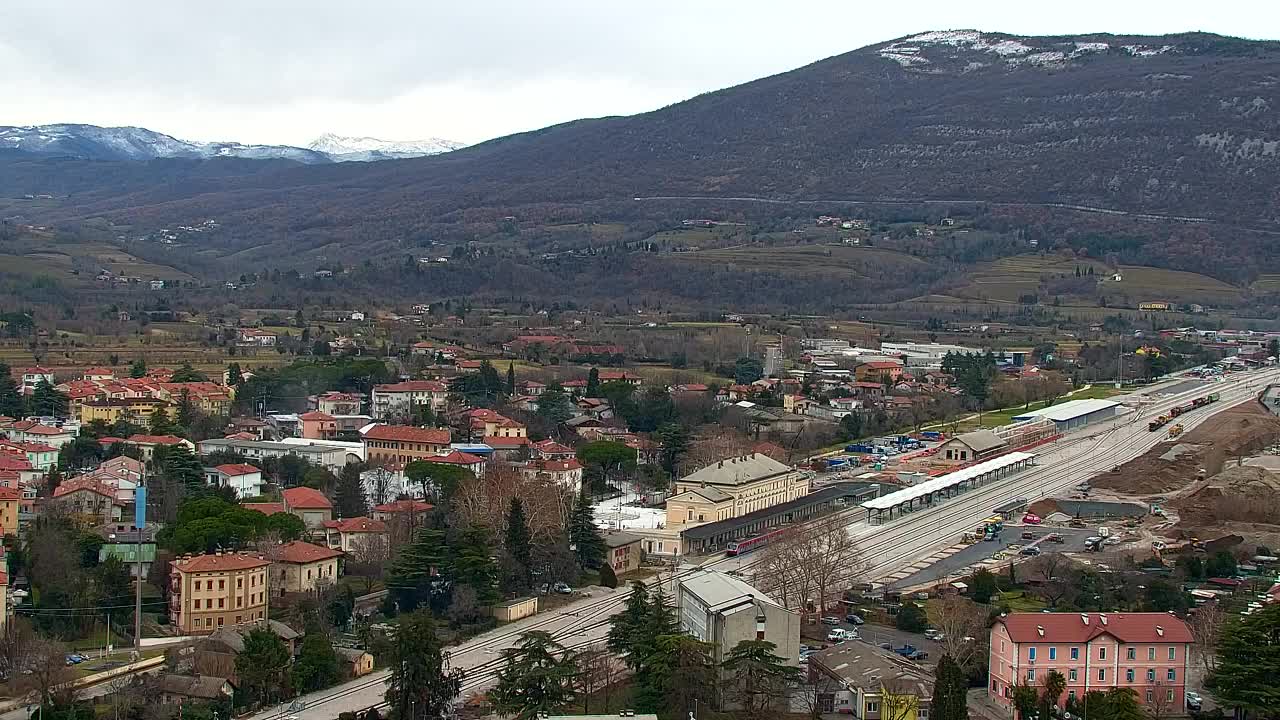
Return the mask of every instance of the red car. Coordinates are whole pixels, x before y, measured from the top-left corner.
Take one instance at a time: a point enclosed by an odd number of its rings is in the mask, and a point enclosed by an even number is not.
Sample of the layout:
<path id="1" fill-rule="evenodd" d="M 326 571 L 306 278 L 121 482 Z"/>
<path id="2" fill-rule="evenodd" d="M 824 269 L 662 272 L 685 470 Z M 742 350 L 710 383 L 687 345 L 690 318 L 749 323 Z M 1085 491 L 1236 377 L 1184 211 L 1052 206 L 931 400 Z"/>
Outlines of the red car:
<path id="1" fill-rule="evenodd" d="M 1030 513 L 1026 513 L 1022 519 L 1023 524 L 1034 525 L 1041 524 L 1042 520 L 1040 516 Z"/>

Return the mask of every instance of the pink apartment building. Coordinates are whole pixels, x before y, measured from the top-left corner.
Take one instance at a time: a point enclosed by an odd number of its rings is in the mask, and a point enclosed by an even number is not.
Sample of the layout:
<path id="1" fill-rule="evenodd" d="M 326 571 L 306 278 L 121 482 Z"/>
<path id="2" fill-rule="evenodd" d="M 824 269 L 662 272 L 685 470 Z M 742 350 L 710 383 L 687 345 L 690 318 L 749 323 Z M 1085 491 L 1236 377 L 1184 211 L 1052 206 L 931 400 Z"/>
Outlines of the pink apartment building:
<path id="1" fill-rule="evenodd" d="M 1133 688 L 1142 704 L 1155 702 L 1158 692 L 1168 708 L 1179 714 L 1185 706 L 1186 677 L 1193 635 L 1184 621 L 1167 613 L 1014 613 L 1003 616 L 990 628 L 989 698 L 1013 714 L 1012 689 L 1020 683 L 1041 689 L 1046 675 L 1055 669 L 1066 678 L 1066 690 L 1059 702 L 1064 706 L 1068 698 L 1082 698 L 1086 692 L 1121 687 Z"/>

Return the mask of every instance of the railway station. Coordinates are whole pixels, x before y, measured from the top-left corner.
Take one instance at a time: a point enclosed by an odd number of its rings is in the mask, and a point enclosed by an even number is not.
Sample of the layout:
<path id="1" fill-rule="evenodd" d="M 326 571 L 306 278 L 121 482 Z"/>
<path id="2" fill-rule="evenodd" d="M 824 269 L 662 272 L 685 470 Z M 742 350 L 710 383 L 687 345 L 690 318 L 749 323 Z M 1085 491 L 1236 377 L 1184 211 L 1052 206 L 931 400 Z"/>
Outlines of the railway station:
<path id="1" fill-rule="evenodd" d="M 955 496 L 994 480 L 1020 472 L 1034 465 L 1036 454 L 1021 452 L 1013 452 L 932 479 L 861 503 L 861 507 L 866 510 L 868 523 L 874 525 L 881 524 L 888 520 L 929 507 L 939 500 Z"/>
<path id="2" fill-rule="evenodd" d="M 729 543 L 750 539 L 767 543 L 767 534 L 772 531 L 783 529 L 791 523 L 803 521 L 874 498 L 880 493 L 881 485 L 864 482 L 845 482 L 830 485 L 814 492 L 784 503 L 765 508 L 734 518 L 689 527 L 681 532 L 685 554 L 703 554 L 724 549 Z"/>

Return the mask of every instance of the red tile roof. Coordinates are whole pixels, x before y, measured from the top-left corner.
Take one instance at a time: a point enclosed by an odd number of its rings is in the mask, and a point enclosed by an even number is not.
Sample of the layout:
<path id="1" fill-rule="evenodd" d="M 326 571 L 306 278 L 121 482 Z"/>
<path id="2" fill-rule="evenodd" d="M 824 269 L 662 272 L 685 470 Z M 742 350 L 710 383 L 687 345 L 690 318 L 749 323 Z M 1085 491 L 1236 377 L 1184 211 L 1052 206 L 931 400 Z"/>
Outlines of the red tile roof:
<path id="1" fill-rule="evenodd" d="M 240 463 L 234 464 L 225 464 L 216 466 L 214 469 L 225 475 L 232 476 L 239 476 L 257 473 L 261 473 L 260 469 L 252 465 Z"/>
<path id="2" fill-rule="evenodd" d="M 339 557 L 344 553 L 340 551 L 300 541 L 293 541 L 284 545 L 280 549 L 278 558 L 282 562 L 300 564 L 312 563 Z"/>
<path id="3" fill-rule="evenodd" d="M 5 486 L 0 486 L 0 500 L 10 501 L 11 500 L 21 500 L 21 491 L 17 488 Z"/>
<path id="4" fill-rule="evenodd" d="M 271 562 L 258 556 L 241 553 L 225 553 L 220 555 L 216 554 L 203 554 L 188 558 L 180 558 L 171 562 L 172 567 L 180 572 L 187 573 L 254 569 L 269 566 Z"/>
<path id="5" fill-rule="evenodd" d="M 90 491 L 105 497 L 114 499 L 116 489 L 97 477 L 83 476 L 62 481 L 52 494 L 56 498 L 80 491 Z"/>
<path id="6" fill-rule="evenodd" d="M 529 438 L 525 437 L 513 437 L 485 436 L 481 442 L 494 448 L 503 448 L 505 449 L 523 447 L 530 444 Z"/>
<path id="7" fill-rule="evenodd" d="M 571 448 L 551 439 L 544 440 L 532 443 L 532 447 L 544 454 L 573 454 L 575 451 Z"/>
<path id="8" fill-rule="evenodd" d="M 432 509 L 434 505 L 419 500 L 403 499 L 377 506 L 373 509 L 378 512 L 391 513 L 425 512 Z"/>
<path id="9" fill-rule="evenodd" d="M 447 454 L 435 457 L 423 458 L 424 462 L 457 465 L 473 465 L 486 462 L 484 458 L 456 450 L 454 450 Z"/>
<path id="10" fill-rule="evenodd" d="M 902 367 L 901 362 L 887 361 L 872 361 L 861 364 L 861 367 L 865 367 L 871 369 L 893 369 Z"/>
<path id="11" fill-rule="evenodd" d="M 298 416 L 301 421 L 330 421 L 335 420 L 335 416 L 319 411 L 309 411 Z"/>
<path id="12" fill-rule="evenodd" d="M 241 507 L 251 510 L 256 511 L 269 516 L 276 513 L 287 511 L 283 503 L 271 502 L 264 502 L 260 503 L 242 503 Z"/>
<path id="13" fill-rule="evenodd" d="M 0 453 L 0 470 L 12 470 L 16 471 L 31 470 L 35 469 L 24 455 L 18 455 L 11 453 Z"/>
<path id="14" fill-rule="evenodd" d="M 24 428 L 19 428 L 15 424 L 15 429 L 19 429 L 26 434 L 45 435 L 56 435 L 67 434 L 69 431 L 62 429 L 43 425 L 38 423 L 34 423 Z"/>
<path id="15" fill-rule="evenodd" d="M 157 435 L 135 434 L 129 437 L 125 442 L 136 444 L 177 445 L 182 443 L 184 439 L 171 435 Z"/>
<path id="16" fill-rule="evenodd" d="M 322 493 L 314 488 L 300 486 L 286 489 L 282 493 L 285 505 L 291 509 L 332 509 L 332 502 Z"/>
<path id="17" fill-rule="evenodd" d="M 543 460 L 535 461 L 534 464 L 540 471 L 549 472 L 566 472 L 583 468 L 582 464 L 575 458 L 563 460 Z"/>
<path id="18" fill-rule="evenodd" d="M 356 517 L 330 521 L 325 521 L 323 526 L 336 530 L 341 533 L 384 533 L 388 531 L 387 525 L 381 521 L 366 517 Z"/>
<path id="19" fill-rule="evenodd" d="M 363 433 L 365 439 L 389 441 L 401 441 L 443 445 L 449 444 L 451 436 L 448 429 L 426 428 L 398 425 L 392 425 L 376 424 Z"/>
<path id="20" fill-rule="evenodd" d="M 1035 643 L 1086 642 L 1103 635 L 1110 635 L 1125 643 L 1190 643 L 1194 641 L 1191 631 L 1184 621 L 1168 613 L 1012 613 L 996 621 L 1004 624 L 1012 640 L 1021 643 Z"/>

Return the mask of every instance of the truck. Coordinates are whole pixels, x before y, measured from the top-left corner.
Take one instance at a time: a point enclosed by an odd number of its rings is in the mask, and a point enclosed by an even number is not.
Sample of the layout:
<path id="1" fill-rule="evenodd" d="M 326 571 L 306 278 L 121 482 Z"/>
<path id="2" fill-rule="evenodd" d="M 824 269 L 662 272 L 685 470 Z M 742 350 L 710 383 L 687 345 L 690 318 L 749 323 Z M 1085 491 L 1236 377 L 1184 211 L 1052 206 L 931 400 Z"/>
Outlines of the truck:
<path id="1" fill-rule="evenodd" d="M 943 434 L 938 431 L 923 431 L 919 433 L 922 438 L 926 440 L 933 441 L 941 440 L 943 438 Z"/>
<path id="2" fill-rule="evenodd" d="M 874 446 L 863 443 L 854 443 L 846 446 L 845 451 L 852 454 L 872 454 L 875 450 Z"/>
<path id="3" fill-rule="evenodd" d="M 917 648 L 910 644 L 906 644 L 893 650 L 894 653 L 912 660 L 922 660 L 928 658 L 928 653 Z"/>

